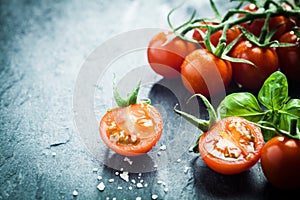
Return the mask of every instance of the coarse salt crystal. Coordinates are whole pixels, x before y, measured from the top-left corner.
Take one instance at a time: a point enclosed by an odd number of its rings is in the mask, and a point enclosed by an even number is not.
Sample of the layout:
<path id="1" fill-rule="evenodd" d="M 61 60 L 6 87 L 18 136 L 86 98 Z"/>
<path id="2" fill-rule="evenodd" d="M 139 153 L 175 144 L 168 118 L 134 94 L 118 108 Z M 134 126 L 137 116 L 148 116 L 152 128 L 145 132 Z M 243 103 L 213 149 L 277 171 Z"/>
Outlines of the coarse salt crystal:
<path id="1" fill-rule="evenodd" d="M 158 195 L 154 194 L 150 197 L 154 200 L 156 200 L 158 197 Z"/>
<path id="2" fill-rule="evenodd" d="M 142 188 L 143 186 L 143 184 L 141 183 L 137 183 L 136 187 L 137 185 L 137 188 Z"/>
<path id="3" fill-rule="evenodd" d="M 101 191 L 104 191 L 105 187 L 105 184 L 102 182 L 98 184 L 97 189 Z"/>
<path id="4" fill-rule="evenodd" d="M 97 180 L 100 180 L 98 181 L 102 180 L 102 176 L 97 176 Z"/>
<path id="5" fill-rule="evenodd" d="M 76 190 L 73 191 L 73 196 L 78 196 L 78 191 Z"/>
<path id="6" fill-rule="evenodd" d="M 167 145 L 162 145 L 160 148 L 160 150 L 165 151 L 167 147 L 165 146 Z"/>
<path id="7" fill-rule="evenodd" d="M 114 182 L 114 179 L 112 178 L 108 180 L 110 183 Z"/>
<path id="8" fill-rule="evenodd" d="M 98 168 L 93 168 L 92 171 L 94 172 L 98 172 Z"/>
<path id="9" fill-rule="evenodd" d="M 140 197 L 136 197 L 136 200 L 141 200 L 143 198 Z"/>
<path id="10" fill-rule="evenodd" d="M 119 174 L 119 172 L 115 172 L 115 175 L 118 176 Z"/>
<path id="11" fill-rule="evenodd" d="M 122 190 L 123 188 L 120 186 L 117 187 L 118 190 Z"/>
<path id="12" fill-rule="evenodd" d="M 168 192 L 168 188 L 164 188 L 164 192 L 168 193 L 166 192 Z"/>
<path id="13" fill-rule="evenodd" d="M 120 179 L 121 177 L 124 181 L 128 182 L 129 181 L 129 177 L 128 172 L 124 172 L 120 174 Z"/>

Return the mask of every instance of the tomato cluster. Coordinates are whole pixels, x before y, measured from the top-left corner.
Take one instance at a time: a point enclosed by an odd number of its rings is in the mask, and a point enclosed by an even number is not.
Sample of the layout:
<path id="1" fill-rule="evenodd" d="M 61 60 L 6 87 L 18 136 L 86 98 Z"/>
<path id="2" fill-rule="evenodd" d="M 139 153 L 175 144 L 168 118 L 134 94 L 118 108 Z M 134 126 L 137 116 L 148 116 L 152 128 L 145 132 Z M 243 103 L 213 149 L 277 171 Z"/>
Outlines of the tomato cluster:
<path id="1" fill-rule="evenodd" d="M 159 33 L 153 37 L 149 44 L 147 54 L 149 63 L 154 71 L 166 78 L 174 78 L 181 77 L 183 84 L 192 94 L 199 93 L 207 97 L 217 95 L 221 91 L 227 88 L 230 82 L 234 81 L 242 87 L 252 90 L 258 90 L 267 78 L 275 71 L 280 70 L 292 81 L 299 81 L 299 75 L 300 69 L 299 64 L 300 54 L 299 34 L 295 34 L 296 27 L 300 25 L 299 18 L 294 15 L 290 16 L 286 13 L 289 11 L 294 11 L 298 8 L 285 3 L 277 7 L 275 12 L 273 7 L 267 4 L 262 7 L 252 4 L 247 4 L 243 7 L 235 10 L 235 15 L 228 15 L 236 18 L 234 23 L 225 17 L 221 21 L 205 20 L 194 20 L 190 26 L 181 32 L 176 29 L 171 31 Z M 185 36 L 188 31 L 192 31 L 192 39 Z M 268 17 L 265 11 L 272 11 L 273 15 Z M 224 45 L 228 47 L 224 52 Z M 231 26 L 226 26 L 227 21 Z M 280 45 L 287 43 L 291 45 Z M 264 12 L 260 11 L 264 8 Z M 225 35 L 222 31 L 226 31 Z"/>

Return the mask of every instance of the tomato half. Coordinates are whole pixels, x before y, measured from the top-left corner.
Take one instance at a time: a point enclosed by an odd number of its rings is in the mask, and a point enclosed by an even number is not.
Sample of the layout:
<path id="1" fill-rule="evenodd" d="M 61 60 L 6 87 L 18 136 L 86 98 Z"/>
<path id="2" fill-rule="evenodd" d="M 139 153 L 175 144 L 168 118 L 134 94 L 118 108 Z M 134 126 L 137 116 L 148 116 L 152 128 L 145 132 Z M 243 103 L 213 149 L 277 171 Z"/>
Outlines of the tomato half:
<path id="1" fill-rule="evenodd" d="M 129 156 L 133 156 L 140 155 L 146 153 L 152 149 L 155 145 L 159 139 L 162 133 L 163 125 L 162 118 L 158 110 L 154 107 L 148 104 L 142 103 L 130 105 L 126 107 L 116 108 L 109 111 L 104 115 L 100 122 L 99 130 L 101 137 L 103 141 L 109 148 L 118 153 L 122 155 Z"/>
<path id="2" fill-rule="evenodd" d="M 229 117 L 223 119 L 215 124 L 209 131 L 205 133 L 200 137 L 199 144 L 199 151 L 202 158 L 205 163 L 213 170 L 219 173 L 228 175 L 237 174 L 245 171 L 249 169 L 257 163 L 260 157 L 262 148 L 264 144 L 264 139 L 259 127 L 251 123 L 245 119 L 240 117 Z"/>
<path id="3" fill-rule="evenodd" d="M 255 66 L 243 63 L 238 63 L 234 62 L 232 63 L 233 73 L 233 78 L 244 87 L 250 89 L 259 89 L 263 84 L 267 77 L 269 77 L 273 72 L 277 71 L 279 66 L 277 53 L 276 53 L 275 49 L 271 48 L 262 48 L 257 46 L 253 44 L 249 41 L 241 41 L 237 46 L 232 49 L 231 55 L 232 57 L 244 59 L 252 62 Z"/>
<path id="4" fill-rule="evenodd" d="M 209 52 L 205 49 L 197 49 L 188 55 L 183 63 L 181 67 L 181 75 L 182 81 L 184 85 L 191 94 L 199 93 L 207 97 L 216 95 L 220 93 L 221 91 L 225 91 L 226 87 L 230 84 L 232 77 L 232 68 L 230 62 L 221 59 Z"/>
<path id="5" fill-rule="evenodd" d="M 262 150 L 261 159 L 261 166 L 264 174 L 269 182 L 274 186 L 281 189 L 300 189 L 300 145 L 300 140 L 293 139 L 282 136 L 276 136 L 267 142 L 264 146 Z"/>
<path id="6" fill-rule="evenodd" d="M 295 35 L 294 31 L 291 31 L 284 34 L 280 37 L 279 42 L 284 43 L 292 43 L 297 45 L 293 47 L 287 47 L 277 48 L 276 50 L 278 55 L 279 63 L 279 67 L 282 72 L 287 76 L 288 80 L 294 81 L 295 82 L 299 82 L 300 80 L 299 76 L 300 72 L 300 39 Z"/>
<path id="7" fill-rule="evenodd" d="M 161 75 L 166 78 L 175 78 L 180 76 L 180 67 L 186 56 L 191 52 L 196 49 L 196 44 L 189 42 L 183 40 L 177 37 L 171 40 L 169 43 L 165 44 L 172 35 L 172 32 L 160 32 L 152 38 L 150 42 L 148 47 L 147 52 L 148 61 L 152 69 L 157 73 Z"/>

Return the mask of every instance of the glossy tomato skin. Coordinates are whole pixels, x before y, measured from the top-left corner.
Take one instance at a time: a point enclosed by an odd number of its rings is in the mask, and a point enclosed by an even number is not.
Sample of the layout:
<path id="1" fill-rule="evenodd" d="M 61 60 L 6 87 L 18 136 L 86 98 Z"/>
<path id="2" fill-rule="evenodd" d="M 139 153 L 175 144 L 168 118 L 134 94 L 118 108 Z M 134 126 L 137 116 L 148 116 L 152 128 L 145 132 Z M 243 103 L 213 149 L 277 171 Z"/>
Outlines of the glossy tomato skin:
<path id="1" fill-rule="evenodd" d="M 119 154 L 126 156 L 135 156 L 144 154 L 151 150 L 155 145 L 161 136 L 163 128 L 162 118 L 158 110 L 153 106 L 143 103 L 130 105 L 126 107 L 116 108 L 109 111 L 103 116 L 100 122 L 99 129 L 100 135 L 104 143 L 112 150 Z"/>
<path id="2" fill-rule="evenodd" d="M 229 117 L 223 119 L 215 124 L 209 131 L 205 133 L 200 137 L 199 144 L 199 151 L 202 158 L 209 168 L 219 173 L 227 175 L 231 175 L 240 173 L 245 171 L 249 169 L 257 163 L 260 157 L 262 148 L 264 144 L 263 136 L 259 128 L 245 119 L 240 117 Z M 247 132 L 243 132 L 244 129 L 248 131 L 252 134 L 247 134 Z M 239 128 L 241 123 L 244 128 Z M 245 135 L 240 134 L 241 132 Z"/>
<path id="3" fill-rule="evenodd" d="M 276 31 L 272 38 L 273 39 L 278 39 L 286 30 L 287 26 L 286 24 L 287 20 L 285 17 L 281 16 L 277 16 L 275 17 L 271 17 L 269 23 L 269 27 L 268 27 L 270 31 L 276 27 L 277 25 L 281 24 L 280 28 Z M 247 23 L 242 24 L 242 26 L 246 28 L 249 32 L 253 33 L 255 36 L 259 37 L 260 35 L 265 22 L 265 19 L 263 18 L 259 19 L 255 19 L 254 21 Z M 243 9 L 247 11 L 254 12 L 255 12 L 259 9 L 253 4 L 247 4 Z M 237 16 L 241 17 L 245 15 L 244 14 L 240 14 Z"/>
<path id="4" fill-rule="evenodd" d="M 172 32 L 160 32 L 152 38 L 149 44 L 147 51 L 147 55 L 148 61 L 152 69 L 157 73 L 161 75 L 166 78 L 176 78 L 180 76 L 180 67 L 186 56 L 191 52 L 197 48 L 196 44 L 189 42 L 183 40 L 177 37 L 173 39 L 167 44 L 165 44 L 169 37 L 172 37 Z"/>
<path id="5" fill-rule="evenodd" d="M 216 95 L 223 91 L 225 91 L 226 87 L 230 84 L 232 77 L 232 68 L 230 62 L 218 58 L 209 52 L 205 49 L 198 49 L 189 54 L 186 58 L 181 67 L 181 75 L 182 81 L 184 85 L 191 94 L 199 93 L 207 97 Z"/>
<path id="6" fill-rule="evenodd" d="M 300 43 L 299 38 L 295 35 L 294 31 L 291 31 L 286 33 L 280 37 L 279 42 L 284 43 L 292 43 L 297 45 L 293 47 L 287 47 L 277 48 L 276 50 L 278 55 L 279 63 L 279 67 L 282 72 L 286 75 L 288 80 L 295 82 L 300 82 L 300 76 L 299 78 L 300 72 Z"/>
<path id="7" fill-rule="evenodd" d="M 226 34 L 226 44 L 229 44 L 241 34 L 241 33 L 240 29 L 236 27 L 229 28 Z M 200 42 L 201 45 L 204 49 L 205 45 L 201 42 L 203 42 L 203 38 L 200 32 L 201 30 L 204 34 L 205 33 L 208 31 L 204 28 L 198 28 L 200 29 L 195 29 L 193 33 L 193 39 L 194 39 Z M 215 46 L 219 45 L 218 44 L 223 31 L 221 30 L 219 30 L 211 35 L 210 38 L 211 43 Z"/>
<path id="8" fill-rule="evenodd" d="M 264 174 L 268 181 L 274 186 L 280 189 L 300 189 L 300 155 L 300 140 L 293 139 L 282 136 L 276 136 L 268 141 L 264 146 L 262 150 L 261 159 L 261 166 Z"/>
<path id="9" fill-rule="evenodd" d="M 233 73 L 233 78 L 240 84 L 244 87 L 250 89 L 256 90 L 260 88 L 263 84 L 267 77 L 269 77 L 273 72 L 277 71 L 279 66 L 277 53 L 276 53 L 275 49 L 271 48 L 262 48 L 257 46 L 253 44 L 249 41 L 242 41 L 232 50 L 231 55 L 232 57 L 244 59 L 252 62 L 255 66 L 249 64 L 241 63 L 235 63 L 237 62 L 232 63 Z"/>

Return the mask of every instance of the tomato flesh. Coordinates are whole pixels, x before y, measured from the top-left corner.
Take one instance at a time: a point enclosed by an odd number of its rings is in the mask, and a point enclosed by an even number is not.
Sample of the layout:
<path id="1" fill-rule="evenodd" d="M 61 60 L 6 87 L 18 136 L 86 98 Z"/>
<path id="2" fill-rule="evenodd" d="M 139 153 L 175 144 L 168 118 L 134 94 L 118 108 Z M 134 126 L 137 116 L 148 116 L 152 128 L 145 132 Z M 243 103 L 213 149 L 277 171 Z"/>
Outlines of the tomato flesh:
<path id="1" fill-rule="evenodd" d="M 154 107 L 148 104 L 140 103 L 142 104 L 135 104 L 125 107 L 120 108 L 116 108 L 107 112 L 103 117 L 100 123 L 99 129 L 101 137 L 103 141 L 109 148 L 118 153 L 122 155 L 131 156 L 139 155 L 146 153 L 152 149 L 159 139 L 162 133 L 163 125 L 161 116 L 158 110 Z"/>
<path id="2" fill-rule="evenodd" d="M 257 163 L 260 157 L 260 153 L 264 143 L 263 137 L 261 132 L 259 128 L 245 119 L 240 117 L 229 117 L 225 118 L 217 123 L 207 132 L 202 135 L 199 141 L 199 151 L 201 156 L 203 160 L 210 168 L 219 173 L 228 175 L 233 174 L 237 174 L 247 170 Z"/>
<path id="3" fill-rule="evenodd" d="M 276 136 L 268 141 L 265 145 L 262 150 L 261 159 L 261 166 L 264 174 L 269 182 L 274 186 L 280 189 L 300 189 L 300 145 L 300 140 L 293 139 L 282 136 Z"/>

